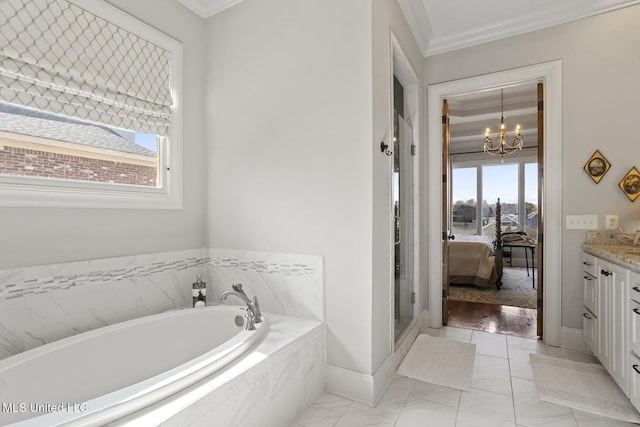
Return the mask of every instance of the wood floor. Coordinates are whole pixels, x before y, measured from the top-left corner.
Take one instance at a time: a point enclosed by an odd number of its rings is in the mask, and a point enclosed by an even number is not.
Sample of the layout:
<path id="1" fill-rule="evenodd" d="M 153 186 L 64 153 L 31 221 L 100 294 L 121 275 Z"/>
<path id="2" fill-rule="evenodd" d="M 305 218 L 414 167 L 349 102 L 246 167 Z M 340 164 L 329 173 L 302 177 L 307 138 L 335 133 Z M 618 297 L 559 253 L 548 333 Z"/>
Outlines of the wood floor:
<path id="1" fill-rule="evenodd" d="M 537 317 L 537 313 L 535 309 L 524 308 L 471 302 L 449 300 L 449 306 L 450 310 L 448 326 L 469 329 L 479 330 L 494 333 L 519 336 L 529 338 L 537 338 L 536 329 Z"/>

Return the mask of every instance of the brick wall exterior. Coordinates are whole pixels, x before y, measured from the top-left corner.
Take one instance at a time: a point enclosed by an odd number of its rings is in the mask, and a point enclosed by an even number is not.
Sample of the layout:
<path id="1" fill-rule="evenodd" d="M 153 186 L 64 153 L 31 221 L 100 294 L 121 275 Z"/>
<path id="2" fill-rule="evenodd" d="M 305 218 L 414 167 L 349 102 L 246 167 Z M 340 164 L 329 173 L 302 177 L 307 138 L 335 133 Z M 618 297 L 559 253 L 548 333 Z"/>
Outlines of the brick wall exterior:
<path id="1" fill-rule="evenodd" d="M 74 180 L 97 182 L 139 185 L 157 187 L 157 168 L 146 166 L 98 159 L 40 151 L 0 145 L 0 174 Z"/>

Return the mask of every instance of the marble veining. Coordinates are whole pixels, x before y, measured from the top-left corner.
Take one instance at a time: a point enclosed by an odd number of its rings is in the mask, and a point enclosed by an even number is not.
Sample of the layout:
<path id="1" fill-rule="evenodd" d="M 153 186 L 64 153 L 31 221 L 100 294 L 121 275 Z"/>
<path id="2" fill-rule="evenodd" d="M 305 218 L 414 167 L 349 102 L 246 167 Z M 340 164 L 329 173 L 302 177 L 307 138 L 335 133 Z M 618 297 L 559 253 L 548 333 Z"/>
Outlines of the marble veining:
<path id="1" fill-rule="evenodd" d="M 207 378 L 182 393 L 153 405 L 146 410 L 113 423 L 112 426 L 151 425 L 162 425 L 166 427 L 225 425 L 259 425 L 288 426 L 313 402 L 320 396 L 323 390 L 324 338 L 322 323 L 314 321 L 269 314 L 270 330 L 250 353 L 219 374 Z"/>
<path id="2" fill-rule="evenodd" d="M 242 283 L 245 291 L 250 295 L 258 296 L 262 310 L 272 313 L 313 320 L 324 320 L 323 299 L 323 257 L 318 255 L 287 254 L 223 249 L 208 249 L 206 257 L 206 276 L 210 284 L 211 299 L 217 301 L 222 292 L 229 290 L 234 283 Z M 226 303 L 233 304 L 239 303 L 229 298 Z"/>
<path id="3" fill-rule="evenodd" d="M 26 274 L 21 274 L 20 270 L 7 270 L 0 272 L 0 300 L 18 298 L 31 294 L 39 294 L 68 289 L 75 287 L 88 285 L 93 283 L 102 282 L 113 283 L 129 279 L 146 277 L 171 270 L 180 271 L 203 265 L 203 258 L 195 257 L 164 262 L 155 262 L 147 264 L 109 270 L 84 272 L 80 271 L 28 279 L 23 278 L 29 271 L 38 270 L 44 271 L 43 267 L 29 267 L 22 270 Z M 82 263 L 72 263 L 78 266 Z M 61 264 L 60 269 L 65 268 Z M 48 270 L 53 267 L 47 266 Z"/>
<path id="4" fill-rule="evenodd" d="M 100 259 L 0 270 L 0 359 L 58 339 L 122 321 L 171 309 L 189 306 L 191 301 L 191 284 L 198 274 L 204 275 L 208 284 L 208 304 L 217 304 L 220 293 L 230 289 L 233 283 L 243 283 L 248 294 L 259 296 L 262 310 L 305 319 L 321 320 L 323 311 L 322 298 L 322 256 L 316 256 L 201 248 L 189 250 Z M 238 304 L 239 300 L 228 303 Z"/>

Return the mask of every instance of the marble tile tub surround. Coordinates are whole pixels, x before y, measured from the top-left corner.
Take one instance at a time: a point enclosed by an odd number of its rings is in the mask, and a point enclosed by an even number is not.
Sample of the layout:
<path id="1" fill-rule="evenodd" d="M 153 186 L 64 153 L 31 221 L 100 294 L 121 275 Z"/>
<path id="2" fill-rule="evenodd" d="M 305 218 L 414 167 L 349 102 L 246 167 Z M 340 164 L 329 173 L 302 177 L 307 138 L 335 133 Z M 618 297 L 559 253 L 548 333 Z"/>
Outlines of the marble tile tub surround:
<path id="1" fill-rule="evenodd" d="M 205 263 L 209 297 L 217 301 L 223 292 L 231 289 L 232 284 L 242 283 L 243 288 L 250 297 L 257 295 L 262 311 L 300 318 L 320 321 L 324 320 L 323 303 L 323 257 L 318 255 L 273 253 L 224 249 L 207 249 Z M 239 304 L 238 299 L 229 296 L 227 304 Z"/>
<path id="2" fill-rule="evenodd" d="M 191 285 L 197 274 L 203 275 L 208 284 L 208 304 L 217 304 L 219 295 L 234 283 L 242 283 L 249 295 L 259 295 L 262 311 L 313 320 L 323 320 L 323 290 L 322 256 L 318 256 L 201 248 L 189 250 L 90 260 L 4 270 L 0 270 L 0 359 L 69 336 L 133 318 L 191 305 Z M 230 298 L 229 304 L 241 303 Z"/>
<path id="3" fill-rule="evenodd" d="M 206 378 L 197 384 L 140 412 L 110 424 L 114 427 L 160 425 L 164 427 L 208 426 L 288 426 L 319 398 L 324 389 L 324 329 L 321 322 L 270 314 L 268 333 L 249 354 L 219 373 Z"/>
<path id="4" fill-rule="evenodd" d="M 618 233 L 614 231 L 594 231 L 587 233 L 585 241 L 582 246 L 584 251 L 598 257 L 636 272 L 640 274 L 640 247 L 633 247 L 632 244 L 634 238 L 634 234 L 624 233 Z"/>
<path id="5" fill-rule="evenodd" d="M 187 306 L 191 300 L 190 285 L 198 274 L 204 274 L 202 249 L 190 250 L 91 260 L 4 270 L 0 270 L 0 359 L 59 339 L 111 324 L 163 311 Z"/>

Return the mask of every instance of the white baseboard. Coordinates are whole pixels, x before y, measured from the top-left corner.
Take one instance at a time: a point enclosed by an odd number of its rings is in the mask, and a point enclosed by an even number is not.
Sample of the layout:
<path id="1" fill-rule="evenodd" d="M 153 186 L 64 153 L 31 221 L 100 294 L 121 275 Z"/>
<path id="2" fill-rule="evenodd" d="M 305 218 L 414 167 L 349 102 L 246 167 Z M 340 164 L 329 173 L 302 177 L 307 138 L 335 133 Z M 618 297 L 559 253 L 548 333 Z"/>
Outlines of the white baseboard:
<path id="1" fill-rule="evenodd" d="M 369 405 L 373 405 L 374 399 L 374 391 L 373 376 L 353 371 L 332 365 L 325 365 L 325 384 L 327 392 L 358 402 Z"/>
<path id="2" fill-rule="evenodd" d="M 584 342 L 583 333 L 582 329 L 562 327 L 561 330 L 561 347 L 575 350 L 584 351 L 586 347 Z"/>
<path id="3" fill-rule="evenodd" d="M 369 375 L 330 365 L 325 365 L 325 381 L 326 391 L 366 405 L 373 406 L 377 403 L 384 393 L 391 382 L 399 364 L 405 356 L 415 339 L 422 329 L 420 325 L 424 322 L 420 319 L 413 323 L 410 330 L 405 334 L 404 338 L 394 353 L 389 355 L 373 375 Z M 427 317 L 424 317 L 426 323 Z"/>

